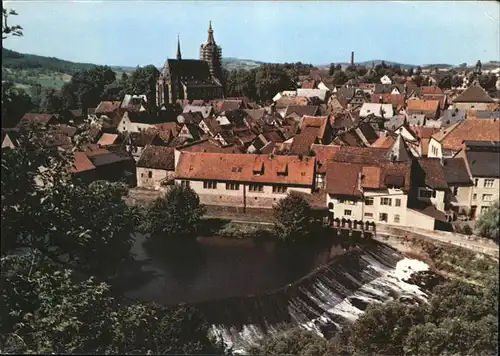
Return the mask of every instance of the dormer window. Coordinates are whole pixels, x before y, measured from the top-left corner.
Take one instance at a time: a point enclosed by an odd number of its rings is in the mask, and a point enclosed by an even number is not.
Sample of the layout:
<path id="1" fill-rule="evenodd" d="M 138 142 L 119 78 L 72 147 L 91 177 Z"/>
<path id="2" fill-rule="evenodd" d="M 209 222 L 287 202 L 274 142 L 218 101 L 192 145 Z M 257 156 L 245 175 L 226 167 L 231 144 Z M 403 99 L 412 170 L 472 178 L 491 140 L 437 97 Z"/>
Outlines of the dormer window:
<path id="1" fill-rule="evenodd" d="M 264 173 L 264 163 L 262 162 L 255 162 L 253 169 L 253 174 L 256 175 L 263 175 Z"/>
<path id="2" fill-rule="evenodd" d="M 278 165 L 277 174 L 279 176 L 287 176 L 288 174 L 288 164 L 284 164 L 279 166 Z"/>

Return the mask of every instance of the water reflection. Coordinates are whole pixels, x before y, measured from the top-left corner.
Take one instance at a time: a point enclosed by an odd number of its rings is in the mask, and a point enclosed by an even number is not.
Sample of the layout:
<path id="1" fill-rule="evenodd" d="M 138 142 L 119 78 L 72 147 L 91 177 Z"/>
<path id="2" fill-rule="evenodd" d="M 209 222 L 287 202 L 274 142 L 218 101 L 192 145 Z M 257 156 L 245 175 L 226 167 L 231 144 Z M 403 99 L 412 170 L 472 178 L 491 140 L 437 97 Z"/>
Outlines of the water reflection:
<path id="1" fill-rule="evenodd" d="M 333 238 L 323 238 L 292 246 L 267 238 L 248 238 L 242 239 L 207 236 L 200 237 L 195 241 L 182 243 L 169 241 L 153 242 L 141 234 L 136 234 L 132 252 L 135 256 L 136 264 L 123 274 L 119 284 L 125 290 L 128 297 L 170 305 L 183 302 L 194 303 L 217 299 L 241 296 L 257 295 L 281 288 L 297 280 L 345 251 Z"/>

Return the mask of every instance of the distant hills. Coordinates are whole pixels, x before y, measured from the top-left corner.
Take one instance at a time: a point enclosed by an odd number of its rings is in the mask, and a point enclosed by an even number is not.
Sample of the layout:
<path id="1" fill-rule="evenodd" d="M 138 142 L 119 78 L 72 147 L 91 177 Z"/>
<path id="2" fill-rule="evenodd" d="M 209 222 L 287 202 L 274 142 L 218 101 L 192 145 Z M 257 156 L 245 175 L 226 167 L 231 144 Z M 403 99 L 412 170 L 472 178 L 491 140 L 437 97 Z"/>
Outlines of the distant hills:
<path id="1" fill-rule="evenodd" d="M 75 72 L 88 69 L 97 66 L 96 64 L 87 63 L 73 62 L 56 58 L 16 52 L 8 49 L 2 48 L 2 80 L 11 80 L 20 86 L 28 86 L 37 83 L 43 86 L 49 86 L 58 87 L 69 81 Z M 222 64 L 225 69 L 230 70 L 250 70 L 258 67 L 266 62 L 229 57 L 222 59 Z M 403 69 L 417 68 L 417 65 L 409 64 L 404 64 L 385 60 L 377 60 L 358 62 L 355 64 L 367 67 L 375 66 L 384 62 L 388 65 L 399 65 Z M 130 66 L 109 66 L 120 76 L 123 72 L 130 73 L 134 71 L 136 67 Z M 420 66 L 423 68 L 435 67 L 442 68 L 452 68 L 456 66 L 449 64 L 429 64 Z M 500 66 L 500 61 L 492 61 L 483 63 L 483 69 L 489 69 Z M 315 66 L 321 69 L 328 69 L 329 64 L 317 65 Z M 350 63 L 340 63 L 344 69 Z M 468 68 L 474 67 L 475 63 L 470 63 Z"/>

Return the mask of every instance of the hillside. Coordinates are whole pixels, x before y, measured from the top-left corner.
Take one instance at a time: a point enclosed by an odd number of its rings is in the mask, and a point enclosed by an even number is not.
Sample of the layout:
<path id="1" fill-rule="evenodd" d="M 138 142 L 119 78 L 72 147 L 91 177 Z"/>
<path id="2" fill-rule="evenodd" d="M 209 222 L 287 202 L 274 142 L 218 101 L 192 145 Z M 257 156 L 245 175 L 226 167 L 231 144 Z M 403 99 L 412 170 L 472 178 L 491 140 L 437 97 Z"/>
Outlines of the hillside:
<path id="1" fill-rule="evenodd" d="M 49 87 L 59 87 L 71 79 L 71 77 L 75 72 L 88 69 L 97 66 L 97 64 L 72 62 L 53 57 L 49 57 L 23 53 L 18 52 L 3 48 L 2 51 L 2 80 L 9 80 L 14 82 L 18 87 L 27 87 L 31 85 L 38 84 Z M 223 58 L 222 65 L 228 70 L 249 70 L 259 66 L 263 63 L 257 61 L 233 58 Z M 129 73 L 134 71 L 136 67 L 128 66 L 110 66 L 119 76 L 124 72 Z"/>

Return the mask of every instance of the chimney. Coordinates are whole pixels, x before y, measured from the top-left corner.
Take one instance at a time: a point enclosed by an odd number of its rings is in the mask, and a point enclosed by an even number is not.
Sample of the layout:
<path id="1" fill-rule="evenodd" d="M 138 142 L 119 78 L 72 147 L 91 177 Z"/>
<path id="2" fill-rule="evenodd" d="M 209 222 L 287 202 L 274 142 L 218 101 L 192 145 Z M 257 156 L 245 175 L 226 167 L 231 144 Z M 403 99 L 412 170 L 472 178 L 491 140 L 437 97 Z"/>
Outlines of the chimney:
<path id="1" fill-rule="evenodd" d="M 379 96 L 379 103 L 383 103 L 383 97 L 381 96 Z"/>
<path id="2" fill-rule="evenodd" d="M 357 184 L 357 188 L 360 192 L 362 189 L 362 182 L 363 176 L 362 172 L 359 172 L 358 175 Z"/>
<path id="3" fill-rule="evenodd" d="M 354 66 L 354 51 L 352 51 L 351 54 L 351 66 Z"/>

